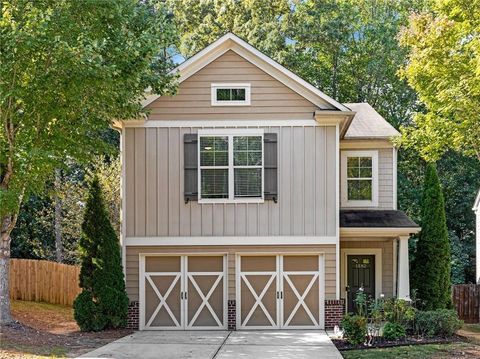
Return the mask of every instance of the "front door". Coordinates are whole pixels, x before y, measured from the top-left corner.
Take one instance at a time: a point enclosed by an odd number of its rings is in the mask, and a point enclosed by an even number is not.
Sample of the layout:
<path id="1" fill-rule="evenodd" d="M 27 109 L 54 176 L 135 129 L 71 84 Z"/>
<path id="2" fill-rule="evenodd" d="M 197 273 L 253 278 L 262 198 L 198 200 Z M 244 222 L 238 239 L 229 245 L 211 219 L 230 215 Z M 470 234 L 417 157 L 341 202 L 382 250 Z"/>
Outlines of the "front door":
<path id="1" fill-rule="evenodd" d="M 360 288 L 364 288 L 363 289 L 368 298 L 375 298 L 375 255 L 347 255 L 347 312 L 355 312 L 355 298 Z"/>

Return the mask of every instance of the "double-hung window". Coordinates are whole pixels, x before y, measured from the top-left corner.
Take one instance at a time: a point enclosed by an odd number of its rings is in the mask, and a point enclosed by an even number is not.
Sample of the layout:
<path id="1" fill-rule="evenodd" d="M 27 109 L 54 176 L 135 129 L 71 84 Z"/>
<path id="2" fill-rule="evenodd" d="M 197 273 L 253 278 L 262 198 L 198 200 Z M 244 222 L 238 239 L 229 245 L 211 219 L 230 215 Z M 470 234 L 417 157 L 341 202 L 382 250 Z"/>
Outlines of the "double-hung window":
<path id="1" fill-rule="evenodd" d="M 238 130 L 199 130 L 199 172 L 198 176 L 199 186 L 199 202 L 210 202 L 263 202 L 264 177 L 263 154 L 263 130 Z"/>
<path id="2" fill-rule="evenodd" d="M 342 207 L 370 207 L 378 205 L 378 151 L 342 151 Z"/>

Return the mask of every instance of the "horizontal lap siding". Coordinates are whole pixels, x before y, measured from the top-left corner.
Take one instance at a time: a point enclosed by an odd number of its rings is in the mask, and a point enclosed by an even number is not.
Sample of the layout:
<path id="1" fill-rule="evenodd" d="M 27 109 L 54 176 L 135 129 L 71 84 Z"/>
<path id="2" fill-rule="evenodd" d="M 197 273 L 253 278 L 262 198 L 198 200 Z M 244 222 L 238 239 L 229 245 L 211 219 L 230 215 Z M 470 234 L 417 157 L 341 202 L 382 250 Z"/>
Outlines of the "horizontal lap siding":
<path id="1" fill-rule="evenodd" d="M 341 249 L 348 248 L 382 248 L 382 291 L 387 298 L 393 296 L 394 290 L 394 270 L 393 247 L 394 243 L 393 239 L 387 239 L 384 241 L 370 241 L 363 239 L 359 239 L 354 241 L 341 241 L 340 244 Z"/>
<path id="2" fill-rule="evenodd" d="M 161 97 L 148 106 L 150 110 L 149 119 L 158 120 L 201 120 L 228 119 L 232 120 L 271 119 L 277 120 L 282 119 L 312 119 L 316 106 L 236 53 L 230 50 L 212 62 L 180 84 L 176 95 Z M 231 82 L 250 83 L 251 87 L 251 106 L 211 106 L 211 83 Z"/>
<path id="3" fill-rule="evenodd" d="M 196 133 L 199 128 L 125 128 L 126 156 L 126 237 L 192 236 L 334 236 L 336 227 L 335 202 L 335 127 L 310 127 L 265 127 L 265 132 L 278 132 L 278 154 L 279 188 L 278 204 L 271 201 L 259 204 L 200 204 L 194 200 L 185 204 L 183 198 L 183 137 L 185 133 Z"/>
<path id="4" fill-rule="evenodd" d="M 187 253 L 224 253 L 228 254 L 228 288 L 229 299 L 235 299 L 235 261 L 236 253 L 245 253 L 249 252 L 256 253 L 324 253 L 325 257 L 325 299 L 335 299 L 335 272 L 336 268 L 335 263 L 335 245 L 319 245 L 317 246 L 278 246 L 274 247 L 262 246 L 220 246 L 198 247 L 156 247 L 152 246 L 132 247 L 127 246 L 126 255 L 126 285 L 127 293 L 131 301 L 138 301 L 139 279 L 139 254 L 153 253 L 158 254 L 165 254 L 172 253 L 176 254 Z"/>

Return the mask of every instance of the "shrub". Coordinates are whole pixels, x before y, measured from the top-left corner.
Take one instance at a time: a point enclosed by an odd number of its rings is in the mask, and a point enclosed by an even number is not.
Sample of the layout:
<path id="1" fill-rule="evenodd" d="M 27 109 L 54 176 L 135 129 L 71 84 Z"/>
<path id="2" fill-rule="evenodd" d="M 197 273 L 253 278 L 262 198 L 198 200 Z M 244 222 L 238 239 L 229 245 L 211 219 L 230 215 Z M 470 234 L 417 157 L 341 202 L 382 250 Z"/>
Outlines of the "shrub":
<path id="1" fill-rule="evenodd" d="M 392 298 L 385 301 L 383 305 L 384 315 L 386 320 L 391 323 L 397 323 L 405 326 L 415 319 L 415 309 L 406 300 Z"/>
<path id="2" fill-rule="evenodd" d="M 99 331 L 103 329 L 105 325 L 105 321 L 98 307 L 94 301 L 91 292 L 87 290 L 83 290 L 77 297 L 74 302 L 73 306 L 74 310 L 74 317 L 77 323 L 82 331 Z"/>
<path id="3" fill-rule="evenodd" d="M 344 336 L 348 343 L 355 345 L 358 345 L 363 343 L 367 334 L 367 318 L 363 316 L 357 315 L 346 314 L 342 320 L 341 324 L 344 332 Z"/>
<path id="4" fill-rule="evenodd" d="M 458 316 L 455 310 L 441 309 L 440 310 L 430 311 L 417 311 L 415 319 L 415 327 L 417 334 L 428 337 L 437 336 L 450 337 L 463 325 L 462 321 L 458 319 Z"/>
<path id="5" fill-rule="evenodd" d="M 397 340 L 405 337 L 406 335 L 406 331 L 405 327 L 401 324 L 396 322 L 392 323 L 393 322 L 387 322 L 383 328 L 383 337 L 388 340 Z"/>
<path id="6" fill-rule="evenodd" d="M 82 228 L 82 236 L 80 243 L 82 258 L 82 265 L 80 275 L 80 285 L 83 290 L 75 302 L 75 317 L 81 329 L 87 331 L 92 330 L 96 331 L 108 328 L 118 328 L 126 325 L 128 306 L 128 298 L 126 294 L 121 261 L 120 248 L 116 234 L 110 222 L 105 207 L 98 178 L 94 178 L 91 184 L 87 201 Z"/>

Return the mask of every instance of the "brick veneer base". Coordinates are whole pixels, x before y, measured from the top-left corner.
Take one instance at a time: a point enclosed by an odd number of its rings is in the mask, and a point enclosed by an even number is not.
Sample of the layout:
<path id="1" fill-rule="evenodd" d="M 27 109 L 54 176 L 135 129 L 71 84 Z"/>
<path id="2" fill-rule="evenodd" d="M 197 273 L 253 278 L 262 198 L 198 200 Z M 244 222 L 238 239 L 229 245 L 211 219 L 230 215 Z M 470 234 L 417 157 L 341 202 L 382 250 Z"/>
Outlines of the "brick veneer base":
<path id="1" fill-rule="evenodd" d="M 228 300 L 228 330 L 236 330 L 236 301 L 234 300 Z"/>
<path id="2" fill-rule="evenodd" d="M 338 300 L 325 300 L 325 329 L 332 329 L 335 325 L 339 325 L 343 317 L 344 313 L 345 305 L 345 301 L 342 299 Z"/>
<path id="3" fill-rule="evenodd" d="M 128 329 L 137 330 L 139 329 L 139 303 L 138 301 L 134 301 L 129 304 L 128 308 L 127 321 L 127 327 Z"/>
<path id="4" fill-rule="evenodd" d="M 339 325 L 344 313 L 345 302 L 343 300 L 325 300 L 325 329 L 332 329 L 335 325 Z M 127 323 L 127 329 L 138 330 L 139 328 L 139 301 L 134 301 L 129 304 L 128 310 Z M 228 316 L 228 330 L 236 330 L 236 300 L 228 300 Z"/>

